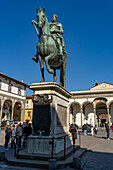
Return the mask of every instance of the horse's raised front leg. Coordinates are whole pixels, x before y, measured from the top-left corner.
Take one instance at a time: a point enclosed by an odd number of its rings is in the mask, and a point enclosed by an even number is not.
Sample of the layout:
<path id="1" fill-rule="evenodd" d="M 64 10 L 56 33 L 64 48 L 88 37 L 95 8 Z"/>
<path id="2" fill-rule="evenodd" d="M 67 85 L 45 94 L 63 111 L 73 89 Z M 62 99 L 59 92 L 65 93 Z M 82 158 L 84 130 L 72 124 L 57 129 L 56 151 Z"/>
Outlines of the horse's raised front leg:
<path id="1" fill-rule="evenodd" d="M 40 69 L 41 71 L 42 77 L 40 82 L 44 82 L 45 81 L 44 74 L 44 69 L 43 60 L 40 55 L 39 57 L 38 55 L 40 65 Z"/>
<path id="2" fill-rule="evenodd" d="M 49 69 L 49 64 L 48 63 L 49 59 L 54 58 L 52 57 L 56 54 L 52 53 L 50 55 L 45 57 L 45 60 L 46 68 L 49 73 L 54 75 L 54 70 L 50 68 Z"/>

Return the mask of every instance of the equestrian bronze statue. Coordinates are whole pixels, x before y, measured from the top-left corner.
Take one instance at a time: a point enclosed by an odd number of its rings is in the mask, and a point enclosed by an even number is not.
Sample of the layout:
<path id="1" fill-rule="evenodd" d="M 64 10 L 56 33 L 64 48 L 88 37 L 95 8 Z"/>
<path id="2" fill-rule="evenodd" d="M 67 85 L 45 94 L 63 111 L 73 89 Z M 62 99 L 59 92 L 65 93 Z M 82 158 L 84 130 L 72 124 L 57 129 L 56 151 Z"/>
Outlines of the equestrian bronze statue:
<path id="1" fill-rule="evenodd" d="M 43 61 L 45 61 L 47 71 L 51 74 L 53 74 L 54 78 L 53 82 L 55 82 L 57 80 L 56 73 L 56 69 L 60 69 L 60 85 L 65 88 L 66 71 L 67 61 L 67 54 L 65 48 L 64 40 L 61 34 L 63 34 L 63 31 L 62 24 L 57 22 L 58 20 L 58 18 L 56 14 L 53 14 L 51 23 L 49 23 L 45 13 L 45 9 L 41 9 L 41 7 L 38 11 L 36 8 L 37 14 L 37 22 L 34 20 L 32 20 L 32 23 L 39 38 L 39 41 L 37 45 L 37 51 L 36 55 L 32 58 L 37 64 L 39 60 L 42 77 L 41 82 L 43 82 L 45 81 L 44 74 L 44 66 Z M 38 34 L 37 26 L 39 28 L 39 32 Z"/>

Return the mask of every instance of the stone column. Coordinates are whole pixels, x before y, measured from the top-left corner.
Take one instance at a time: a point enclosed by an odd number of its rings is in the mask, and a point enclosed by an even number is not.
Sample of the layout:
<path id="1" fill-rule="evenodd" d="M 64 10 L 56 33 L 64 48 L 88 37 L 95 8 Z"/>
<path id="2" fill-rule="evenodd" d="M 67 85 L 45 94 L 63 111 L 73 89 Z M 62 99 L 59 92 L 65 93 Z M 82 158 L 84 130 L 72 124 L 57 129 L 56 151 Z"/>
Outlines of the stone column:
<path id="1" fill-rule="evenodd" d="M 97 125 L 96 112 L 96 105 L 94 103 L 94 124 Z"/>
<path id="2" fill-rule="evenodd" d="M 14 107 L 14 101 L 12 99 L 12 111 L 11 116 L 11 120 L 13 120 Z"/>
<path id="3" fill-rule="evenodd" d="M 109 104 L 107 102 L 107 110 L 108 118 L 109 126 L 111 122 L 110 121 L 110 115 L 109 108 Z"/>
<path id="4" fill-rule="evenodd" d="M 83 112 L 83 106 L 81 104 L 80 108 L 81 112 L 81 127 L 83 124 L 82 118 Z"/>
<path id="5" fill-rule="evenodd" d="M 25 114 L 25 102 L 21 102 L 21 120 L 20 121 L 24 122 Z"/>

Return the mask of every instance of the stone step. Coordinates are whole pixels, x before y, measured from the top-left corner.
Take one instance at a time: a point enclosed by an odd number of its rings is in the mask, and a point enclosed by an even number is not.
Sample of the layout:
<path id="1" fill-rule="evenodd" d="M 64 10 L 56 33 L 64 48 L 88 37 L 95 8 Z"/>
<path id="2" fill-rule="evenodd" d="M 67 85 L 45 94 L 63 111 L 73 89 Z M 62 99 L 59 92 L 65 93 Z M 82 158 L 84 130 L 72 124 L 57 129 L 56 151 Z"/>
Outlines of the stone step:
<path id="1" fill-rule="evenodd" d="M 6 152 L 7 165 L 14 166 L 34 168 L 47 169 L 48 169 L 49 163 L 49 161 L 35 160 L 29 159 L 25 160 L 27 159 L 17 159 L 14 155 L 14 150 L 10 150 Z M 61 160 L 57 161 L 57 167 L 58 169 L 63 168 L 73 167 L 73 157 L 78 157 L 76 156 L 81 157 L 86 151 L 86 150 L 84 147 L 83 149 L 81 148 L 75 151 L 77 152 L 74 153 L 65 160 Z"/>
<path id="2" fill-rule="evenodd" d="M 57 168 L 62 168 L 73 167 L 73 158 L 76 157 L 80 157 L 88 150 L 85 148 L 80 148 L 74 153 L 72 153 L 74 154 L 65 160 L 63 161 L 57 161 Z"/>
<path id="3" fill-rule="evenodd" d="M 88 150 L 86 153 L 85 152 L 81 158 L 81 169 L 83 169 L 83 168 L 86 164 L 91 154 L 92 150 Z"/>
<path id="4" fill-rule="evenodd" d="M 80 149 L 76 151 L 73 157 L 73 167 L 76 169 L 81 169 L 81 157 L 84 156 L 82 155 L 86 153 L 87 149 L 85 148 L 80 148 Z"/>
<path id="5" fill-rule="evenodd" d="M 18 156 L 17 154 L 18 159 L 27 159 L 40 160 L 49 161 L 49 159 L 52 159 L 52 155 L 46 154 L 45 155 L 41 154 L 31 154 L 27 153 L 27 152 L 24 148 L 24 150 L 19 151 Z M 74 146 L 74 149 L 73 146 L 70 147 L 66 149 L 65 156 L 64 158 L 64 151 L 62 151 L 59 153 L 54 155 L 54 159 L 58 160 L 62 160 L 66 159 L 74 153 L 72 152 L 74 152 L 80 148 L 78 145 Z"/>

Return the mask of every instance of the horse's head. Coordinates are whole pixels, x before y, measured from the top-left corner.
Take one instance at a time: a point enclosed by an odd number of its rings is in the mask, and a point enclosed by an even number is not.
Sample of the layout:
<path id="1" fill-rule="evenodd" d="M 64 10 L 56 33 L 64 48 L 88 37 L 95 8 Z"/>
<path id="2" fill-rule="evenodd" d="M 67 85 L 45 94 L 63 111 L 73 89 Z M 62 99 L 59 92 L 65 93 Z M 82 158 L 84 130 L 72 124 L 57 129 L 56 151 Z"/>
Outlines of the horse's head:
<path id="1" fill-rule="evenodd" d="M 40 7 L 39 10 L 36 8 L 37 14 L 37 25 L 40 29 L 41 28 L 45 25 L 46 17 L 45 12 L 45 8 L 41 9 Z"/>

